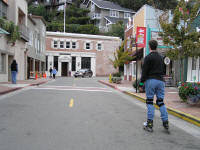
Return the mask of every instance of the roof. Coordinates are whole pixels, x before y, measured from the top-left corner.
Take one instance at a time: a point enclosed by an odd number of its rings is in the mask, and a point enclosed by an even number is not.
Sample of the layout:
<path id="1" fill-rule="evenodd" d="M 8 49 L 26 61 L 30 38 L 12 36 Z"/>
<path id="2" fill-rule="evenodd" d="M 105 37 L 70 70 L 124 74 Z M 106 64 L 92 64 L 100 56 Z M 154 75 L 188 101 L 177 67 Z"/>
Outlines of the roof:
<path id="1" fill-rule="evenodd" d="M 42 16 L 31 15 L 31 17 L 37 19 L 41 19 L 44 24 L 47 25 L 46 21 L 45 20 Z"/>
<path id="2" fill-rule="evenodd" d="M 81 38 L 85 38 L 89 39 L 87 38 L 95 39 L 110 40 L 120 40 L 118 41 L 122 40 L 118 37 L 108 36 L 97 35 L 85 34 L 71 33 L 57 32 L 46 32 L 46 35 L 49 36 L 55 36 L 62 37 L 60 36 L 65 37 L 74 37 Z"/>
<path id="3" fill-rule="evenodd" d="M 197 10 L 197 15 L 196 15 L 197 17 L 200 13 L 200 7 L 198 11 Z"/>
<path id="4" fill-rule="evenodd" d="M 135 13 L 135 11 L 133 11 L 133 10 L 121 7 L 120 5 L 109 1 L 99 0 L 90 0 L 90 2 L 92 2 L 98 7 L 104 9 L 108 9 L 121 11 L 126 12 Z"/>
<path id="5" fill-rule="evenodd" d="M 0 29 L 0 34 L 9 34 L 7 31 L 1 28 Z"/>
<path id="6" fill-rule="evenodd" d="M 111 22 L 113 24 L 114 24 L 120 21 L 123 21 L 124 24 L 127 24 L 128 23 L 128 19 L 120 18 L 115 18 L 107 16 L 104 17 L 104 18 Z"/>

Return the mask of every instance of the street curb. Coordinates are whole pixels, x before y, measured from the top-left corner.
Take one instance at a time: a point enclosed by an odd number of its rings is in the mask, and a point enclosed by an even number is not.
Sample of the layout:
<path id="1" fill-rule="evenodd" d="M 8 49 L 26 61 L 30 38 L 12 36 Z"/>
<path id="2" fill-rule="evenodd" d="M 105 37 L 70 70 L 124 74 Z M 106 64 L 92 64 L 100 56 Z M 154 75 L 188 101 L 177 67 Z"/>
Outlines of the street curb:
<path id="1" fill-rule="evenodd" d="M 0 92 L 0 96 L 11 92 L 15 92 L 14 91 L 22 89 L 22 87 L 16 87 L 18 88 L 14 88 Z"/>
<path id="2" fill-rule="evenodd" d="M 191 115 L 177 110 L 170 107 L 167 107 L 167 109 L 168 113 L 173 115 L 184 120 L 193 124 L 199 127 L 200 127 L 200 118 L 195 117 Z M 145 103 L 146 103 L 146 102 L 145 98 L 138 96 L 133 93 L 124 91 L 123 93 L 124 93 L 133 97 Z M 154 105 L 156 108 L 156 109 L 160 109 L 159 108 L 156 104 L 155 102 Z"/>
<path id="3" fill-rule="evenodd" d="M 37 83 L 33 83 L 28 85 L 24 87 L 20 87 L 14 88 L 0 92 L 0 96 L 5 94 L 19 90 L 30 86 L 38 86 L 42 84 L 49 82 L 47 81 L 42 81 L 44 82 Z"/>
<path id="4" fill-rule="evenodd" d="M 98 82 L 99 82 L 106 85 L 115 89 L 117 89 L 117 87 L 108 83 L 104 82 L 105 81 L 98 80 Z"/>
<path id="5" fill-rule="evenodd" d="M 199 127 L 200 127 L 200 118 L 195 117 L 191 115 L 177 110 L 169 107 L 167 107 L 167 109 L 168 113 L 177 117 L 186 121 Z M 146 103 L 146 99 L 144 98 L 134 94 L 135 93 L 124 91 L 120 91 L 122 92 L 137 99 L 138 100 L 144 103 Z M 101 83 L 109 86 L 115 89 L 117 89 L 117 87 L 113 85 L 111 85 L 108 83 L 102 82 L 104 81 L 98 81 Z M 155 108 L 158 109 L 160 108 L 154 103 Z"/>
<path id="6" fill-rule="evenodd" d="M 44 82 L 34 83 L 33 83 L 28 86 L 39 86 L 39 85 L 47 83 L 49 81 L 42 81 Z"/>

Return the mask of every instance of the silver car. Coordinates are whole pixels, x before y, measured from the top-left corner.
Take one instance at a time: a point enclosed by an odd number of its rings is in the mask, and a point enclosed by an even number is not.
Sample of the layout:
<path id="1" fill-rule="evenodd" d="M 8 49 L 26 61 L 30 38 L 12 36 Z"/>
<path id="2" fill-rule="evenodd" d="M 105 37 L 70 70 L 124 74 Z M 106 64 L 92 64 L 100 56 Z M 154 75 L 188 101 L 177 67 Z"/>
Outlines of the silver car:
<path id="1" fill-rule="evenodd" d="M 92 77 L 93 73 L 90 69 L 79 69 L 81 70 L 76 71 L 74 75 L 74 77 Z"/>

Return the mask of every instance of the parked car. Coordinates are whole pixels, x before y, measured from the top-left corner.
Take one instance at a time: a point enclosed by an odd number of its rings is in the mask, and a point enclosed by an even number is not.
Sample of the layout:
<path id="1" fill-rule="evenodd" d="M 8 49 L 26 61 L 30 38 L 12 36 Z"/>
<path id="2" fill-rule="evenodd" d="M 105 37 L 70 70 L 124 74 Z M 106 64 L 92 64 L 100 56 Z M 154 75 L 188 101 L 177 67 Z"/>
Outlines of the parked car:
<path id="1" fill-rule="evenodd" d="M 93 73 L 90 69 L 79 69 L 81 70 L 76 71 L 74 75 L 74 77 L 92 77 Z"/>

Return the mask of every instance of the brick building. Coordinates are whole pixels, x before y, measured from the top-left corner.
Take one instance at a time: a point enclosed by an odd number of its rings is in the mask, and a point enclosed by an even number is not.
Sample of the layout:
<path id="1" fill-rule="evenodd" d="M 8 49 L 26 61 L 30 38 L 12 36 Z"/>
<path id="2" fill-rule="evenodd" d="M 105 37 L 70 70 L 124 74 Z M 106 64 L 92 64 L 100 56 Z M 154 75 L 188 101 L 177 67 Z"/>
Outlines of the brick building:
<path id="1" fill-rule="evenodd" d="M 121 39 L 118 37 L 103 36 L 99 35 L 77 34 L 71 33 L 51 32 L 47 32 L 46 35 L 46 67 L 47 71 L 52 67 L 56 67 L 57 71 L 58 71 L 57 76 L 73 76 L 76 70 L 87 68 L 93 70 L 93 76 L 105 76 L 117 71 L 113 67 L 111 60 L 115 59 L 114 58 L 114 53 L 121 43 Z"/>

